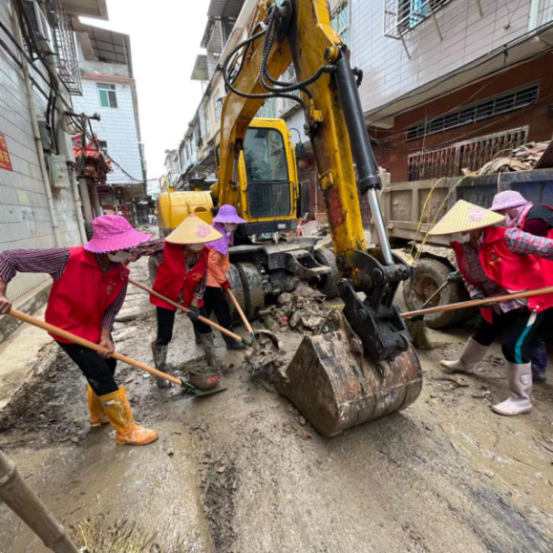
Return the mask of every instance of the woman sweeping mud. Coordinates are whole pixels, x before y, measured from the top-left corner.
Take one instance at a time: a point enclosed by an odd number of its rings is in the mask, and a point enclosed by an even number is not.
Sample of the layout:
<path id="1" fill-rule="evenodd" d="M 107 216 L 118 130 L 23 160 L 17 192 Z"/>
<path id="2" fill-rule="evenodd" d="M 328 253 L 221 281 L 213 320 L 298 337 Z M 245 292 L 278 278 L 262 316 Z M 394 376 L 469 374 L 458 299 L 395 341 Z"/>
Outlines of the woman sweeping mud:
<path id="1" fill-rule="evenodd" d="M 159 438 L 157 431 L 143 428 L 135 424 L 125 388 L 118 386 L 114 378 L 116 361 L 108 357 L 115 350 L 111 335 L 114 320 L 124 301 L 126 293 L 129 271 L 123 264 L 129 257 L 128 250 L 149 240 L 150 235 L 136 231 L 122 216 L 104 215 L 93 220 L 93 237 L 84 247 L 37 250 L 15 250 L 0 253 L 0 314 L 9 313 L 12 304 L 6 297 L 7 285 L 17 273 L 48 273 L 54 280 L 45 315 L 46 322 L 107 348 L 106 356 L 102 356 L 94 351 L 55 336 L 52 337 L 78 366 L 88 381 L 88 403 L 90 414 L 90 422 L 93 427 L 108 423 L 116 430 L 116 440 L 118 444 L 145 445 Z"/>

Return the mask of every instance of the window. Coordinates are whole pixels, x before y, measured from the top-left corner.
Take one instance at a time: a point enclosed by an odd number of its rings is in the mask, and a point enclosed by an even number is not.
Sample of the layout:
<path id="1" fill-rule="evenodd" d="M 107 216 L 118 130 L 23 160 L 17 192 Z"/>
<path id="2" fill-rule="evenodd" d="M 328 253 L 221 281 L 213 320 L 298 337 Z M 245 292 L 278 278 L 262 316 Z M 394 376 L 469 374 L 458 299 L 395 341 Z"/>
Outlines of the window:
<path id="1" fill-rule="evenodd" d="M 292 210 L 291 193 L 284 138 L 280 132 L 274 129 L 253 127 L 247 131 L 244 146 L 244 154 L 248 184 L 247 190 L 248 204 L 248 212 L 252 218 L 259 218 L 290 215 Z"/>
<path id="2" fill-rule="evenodd" d="M 451 0 L 385 0 L 384 34 L 389 37 L 398 39 L 408 31 L 426 19 L 450 1 Z"/>
<path id="3" fill-rule="evenodd" d="M 222 109 L 223 103 L 223 98 L 221 98 L 220 91 L 217 91 L 214 98 L 214 103 L 216 122 L 219 123 L 221 118 Z"/>
<path id="4" fill-rule="evenodd" d="M 103 140 L 100 140 L 99 143 L 101 149 L 103 150 L 107 150 L 107 141 Z"/>
<path id="5" fill-rule="evenodd" d="M 426 122 L 422 122 L 407 129 L 406 137 L 407 141 L 416 140 L 429 135 L 444 132 L 459 127 L 472 124 L 518 110 L 537 102 L 539 94 L 539 84 L 534 85 L 506 93 L 471 105 L 460 110 L 448 113 Z"/>
<path id="6" fill-rule="evenodd" d="M 350 12 L 349 0 L 346 0 L 341 2 L 334 11 L 331 20 L 332 26 L 345 44 L 349 45 Z"/>
<path id="7" fill-rule="evenodd" d="M 104 84 L 98 83 L 98 87 L 100 98 L 100 103 L 102 107 L 109 108 L 116 108 L 119 106 L 117 104 L 116 89 L 115 85 L 109 84 Z"/>

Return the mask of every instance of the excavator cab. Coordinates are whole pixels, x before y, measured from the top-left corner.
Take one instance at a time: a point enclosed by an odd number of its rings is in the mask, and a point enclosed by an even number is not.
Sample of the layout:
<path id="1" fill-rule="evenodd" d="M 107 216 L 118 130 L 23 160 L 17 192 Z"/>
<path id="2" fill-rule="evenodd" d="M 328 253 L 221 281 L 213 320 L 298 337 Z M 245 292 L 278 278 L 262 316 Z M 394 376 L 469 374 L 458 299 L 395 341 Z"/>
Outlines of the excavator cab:
<path id="1" fill-rule="evenodd" d="M 261 0 L 249 26 L 249 36 L 228 53 L 220 66 L 228 91 L 222 110 L 219 202 L 247 205 L 250 214 L 262 215 L 269 203 L 285 212 L 289 205 L 281 192 L 286 189 L 283 165 L 267 166 L 261 153 L 250 161 L 255 171 L 248 175 L 248 188 L 242 192 L 235 187 L 237 163 L 245 144 L 252 145 L 258 140 L 278 152 L 278 141 L 265 133 L 248 135 L 248 124 L 266 99 L 279 97 L 298 102 L 304 111 L 307 133 L 310 137 L 324 199 L 340 278 L 338 289 L 344 304 L 343 312 L 333 311 L 325 326 L 331 331 L 319 336 L 305 337 L 289 366 L 276 375 L 276 388 L 293 403 L 321 434 L 333 436 L 351 427 L 407 407 L 419 396 L 422 386 L 422 373 L 420 363 L 394 300 L 400 284 L 411 276 L 411 269 L 392 252 L 384 224 L 378 194 L 382 185 L 363 114 L 358 89 L 363 74 L 350 66 L 349 51 L 332 28 L 328 3 L 317 0 Z M 360 197 L 365 197 L 370 207 L 379 247 L 368 249 L 363 232 Z M 281 77 L 292 64 L 298 79 L 293 82 L 282 82 Z"/>

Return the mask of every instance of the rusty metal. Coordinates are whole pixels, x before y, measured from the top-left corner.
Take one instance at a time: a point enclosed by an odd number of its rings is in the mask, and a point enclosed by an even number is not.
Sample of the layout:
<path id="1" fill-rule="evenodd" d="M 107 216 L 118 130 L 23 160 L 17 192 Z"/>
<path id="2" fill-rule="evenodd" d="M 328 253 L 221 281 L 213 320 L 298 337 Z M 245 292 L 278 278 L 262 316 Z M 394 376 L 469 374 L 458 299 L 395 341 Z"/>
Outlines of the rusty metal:
<path id="1" fill-rule="evenodd" d="M 405 408 L 416 400 L 422 390 L 422 371 L 416 352 L 412 347 L 389 361 L 373 363 L 364 355 L 361 341 L 357 338 L 342 315 L 336 311 L 331 318 L 336 330 L 322 335 L 305 337 L 290 364 L 281 374 L 275 383 L 278 391 L 293 403 L 318 432 L 327 437 L 336 435 L 349 428 Z"/>
<path id="2" fill-rule="evenodd" d="M 408 180 L 413 181 L 458 176 L 463 174 L 462 170 L 466 168 L 475 171 L 491 160 L 501 152 L 509 151 L 527 142 L 528 128 L 524 127 L 457 143 L 450 147 L 437 150 L 421 152 L 410 155 L 408 159 Z"/>

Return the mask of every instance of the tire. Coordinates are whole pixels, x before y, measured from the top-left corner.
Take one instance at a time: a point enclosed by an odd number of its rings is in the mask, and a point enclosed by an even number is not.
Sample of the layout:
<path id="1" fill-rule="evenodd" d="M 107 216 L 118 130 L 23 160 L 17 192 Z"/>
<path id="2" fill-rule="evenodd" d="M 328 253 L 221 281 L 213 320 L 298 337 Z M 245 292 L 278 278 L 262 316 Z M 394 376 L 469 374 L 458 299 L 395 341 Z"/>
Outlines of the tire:
<path id="1" fill-rule="evenodd" d="M 426 258 L 417 262 L 414 267 L 414 273 L 411 279 L 405 283 L 403 294 L 405 303 L 409 312 L 421 309 L 426 300 L 446 281 L 451 270 L 450 266 L 431 258 Z M 427 315 L 424 319 L 427 326 L 432 329 L 441 329 L 458 322 L 462 315 L 462 311 L 450 311 Z M 432 301 L 427 307 L 456 303 L 462 300 L 459 286 L 453 283 L 445 288 Z"/>
<path id="2" fill-rule="evenodd" d="M 340 275 L 336 263 L 336 258 L 333 252 L 326 248 L 322 248 L 314 251 L 314 257 L 316 261 L 322 265 L 327 266 L 331 268 L 331 272 L 321 278 L 321 279 L 317 284 L 317 289 L 325 295 L 327 299 L 332 299 L 338 296 L 338 284 L 340 280 Z"/>
<path id="3" fill-rule="evenodd" d="M 157 255 L 150 256 L 148 263 L 149 280 L 151 287 L 153 287 L 158 268 L 161 263 L 163 258 L 161 253 Z"/>

